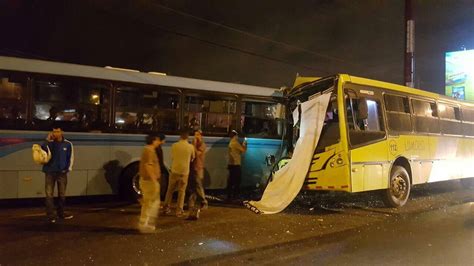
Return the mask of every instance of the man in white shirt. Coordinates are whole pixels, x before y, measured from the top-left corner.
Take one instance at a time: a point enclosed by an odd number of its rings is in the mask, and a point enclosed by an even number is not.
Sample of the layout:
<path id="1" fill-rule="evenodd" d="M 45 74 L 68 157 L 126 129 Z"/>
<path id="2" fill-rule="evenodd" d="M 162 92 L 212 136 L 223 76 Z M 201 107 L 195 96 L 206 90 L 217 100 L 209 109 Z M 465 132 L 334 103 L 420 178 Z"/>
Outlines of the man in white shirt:
<path id="1" fill-rule="evenodd" d="M 178 193 L 178 196 L 176 212 L 176 217 L 182 217 L 184 213 L 183 209 L 186 189 L 190 170 L 190 165 L 191 161 L 195 159 L 195 154 L 194 147 L 188 141 L 189 134 L 187 130 L 183 130 L 180 135 L 180 140 L 172 145 L 171 150 L 171 158 L 172 162 L 171 169 L 171 174 L 169 178 L 168 187 L 165 199 L 164 206 L 164 212 L 167 214 L 171 213 L 170 206 L 172 199 L 173 194 L 177 189 Z"/>

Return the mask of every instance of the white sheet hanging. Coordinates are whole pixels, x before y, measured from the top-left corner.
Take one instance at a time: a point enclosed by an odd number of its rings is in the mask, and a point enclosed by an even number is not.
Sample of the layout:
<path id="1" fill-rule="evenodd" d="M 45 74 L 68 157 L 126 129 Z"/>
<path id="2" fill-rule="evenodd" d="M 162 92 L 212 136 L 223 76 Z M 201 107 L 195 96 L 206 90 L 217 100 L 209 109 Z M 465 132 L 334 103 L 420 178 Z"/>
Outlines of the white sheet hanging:
<path id="1" fill-rule="evenodd" d="M 260 201 L 248 201 L 244 202 L 245 206 L 257 213 L 272 214 L 280 212 L 286 208 L 294 199 L 300 191 L 305 179 L 312 160 L 314 151 L 317 145 L 324 122 L 327 108 L 331 93 L 326 93 L 301 104 L 301 109 L 300 136 L 296 144 L 292 159 L 281 169 L 276 172 L 273 177 L 273 181 L 269 183 Z"/>
<path id="2" fill-rule="evenodd" d="M 292 114 L 293 116 L 293 126 L 295 126 L 299 121 L 299 104 L 295 109 Z"/>

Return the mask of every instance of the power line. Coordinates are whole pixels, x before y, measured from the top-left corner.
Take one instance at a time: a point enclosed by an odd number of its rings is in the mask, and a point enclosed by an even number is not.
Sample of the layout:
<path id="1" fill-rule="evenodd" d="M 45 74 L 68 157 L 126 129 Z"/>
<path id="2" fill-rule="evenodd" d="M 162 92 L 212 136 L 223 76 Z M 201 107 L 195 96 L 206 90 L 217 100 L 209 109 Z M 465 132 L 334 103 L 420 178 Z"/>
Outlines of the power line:
<path id="1" fill-rule="evenodd" d="M 308 70 L 319 71 L 317 72 L 328 73 L 327 69 L 312 67 L 314 66 L 295 64 L 289 61 L 276 58 L 268 56 L 251 51 L 245 49 L 232 46 L 211 41 L 185 33 L 180 32 L 163 27 L 143 20 L 143 17 L 136 17 L 125 14 L 120 14 L 120 15 L 139 23 L 165 32 L 188 38 L 209 44 L 215 46 L 235 51 L 257 57 L 264 58 L 264 59 L 296 67 L 304 68 Z M 101 8 L 101 10 L 107 13 L 111 13 L 111 12 L 105 9 L 106 8 Z M 118 13 L 112 13 L 116 15 Z"/>
<path id="2" fill-rule="evenodd" d="M 310 54 L 319 57 L 335 61 L 352 64 L 353 65 L 360 65 L 360 64 L 352 62 L 336 57 L 322 54 L 300 47 L 290 44 L 284 42 L 278 41 L 271 39 L 252 33 L 245 31 L 223 24 L 213 21 L 200 17 L 174 9 L 170 7 L 157 3 L 152 3 L 152 4 L 161 8 L 180 15 L 188 17 L 220 27 L 249 36 L 255 38 L 275 44 L 283 46 L 290 49 L 296 50 Z"/>
<path id="3" fill-rule="evenodd" d="M 49 57 L 41 55 L 36 54 L 31 52 L 16 50 L 18 49 L 3 48 L 1 49 L 0 50 L 0 54 L 2 54 L 8 56 L 18 57 L 25 58 L 31 58 L 43 60 L 54 61 L 59 61 L 55 58 Z"/>
<path id="4" fill-rule="evenodd" d="M 326 70 L 314 68 L 314 67 L 306 65 L 295 64 L 291 62 L 284 60 L 275 58 L 261 54 L 256 53 L 251 51 L 240 48 L 227 45 L 218 43 L 204 39 L 184 33 L 179 32 L 162 27 L 155 25 L 148 25 L 163 31 L 174 34 L 180 36 L 192 39 L 213 45 L 218 47 L 225 48 L 231 50 L 236 51 L 257 57 L 263 58 L 268 60 L 277 62 L 293 66 L 300 67 L 310 70 L 321 71 L 326 71 Z"/>

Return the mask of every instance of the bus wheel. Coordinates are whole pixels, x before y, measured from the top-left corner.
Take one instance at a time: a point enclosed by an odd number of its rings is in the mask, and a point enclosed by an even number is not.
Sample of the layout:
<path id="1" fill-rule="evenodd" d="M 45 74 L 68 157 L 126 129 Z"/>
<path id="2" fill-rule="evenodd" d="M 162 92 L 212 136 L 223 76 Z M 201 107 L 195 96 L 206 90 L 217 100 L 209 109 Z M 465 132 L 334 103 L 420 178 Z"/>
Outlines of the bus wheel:
<path id="1" fill-rule="evenodd" d="M 135 201 L 141 197 L 141 191 L 139 185 L 139 175 L 138 171 L 139 163 L 134 163 L 125 168 L 120 178 L 120 195 L 121 199 L 132 201 Z"/>
<path id="2" fill-rule="evenodd" d="M 474 177 L 469 177 L 471 178 L 464 178 L 460 179 L 460 182 L 463 188 L 474 188 Z"/>
<path id="3" fill-rule="evenodd" d="M 386 189 L 384 197 L 383 197 L 385 205 L 388 207 L 400 207 L 406 204 L 409 197 L 411 185 L 410 182 L 410 178 L 408 173 L 404 167 L 400 166 L 394 166 L 391 172 L 389 183 L 389 187 L 390 188 Z"/>

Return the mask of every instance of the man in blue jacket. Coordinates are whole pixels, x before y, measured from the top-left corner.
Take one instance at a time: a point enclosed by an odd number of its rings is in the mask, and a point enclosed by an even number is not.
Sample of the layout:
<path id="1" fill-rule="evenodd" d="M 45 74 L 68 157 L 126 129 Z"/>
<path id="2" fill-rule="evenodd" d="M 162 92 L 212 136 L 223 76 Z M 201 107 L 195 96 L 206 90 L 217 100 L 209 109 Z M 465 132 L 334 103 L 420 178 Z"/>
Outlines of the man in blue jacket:
<path id="1" fill-rule="evenodd" d="M 64 211 L 65 203 L 65 197 L 67 182 L 67 173 L 72 170 L 74 159 L 73 147 L 72 143 L 63 137 L 63 132 L 60 127 L 53 127 L 53 131 L 47 135 L 47 141 L 41 146 L 45 151 L 49 148 L 51 154 L 51 158 L 49 162 L 43 166 L 43 171 L 45 174 L 45 179 L 46 211 L 48 218 L 51 223 L 55 223 L 57 218 L 62 219 L 71 219 L 73 215 L 65 215 Z M 59 200 L 57 208 L 55 212 L 54 195 L 54 189 L 56 182 L 58 189 L 58 196 Z"/>

